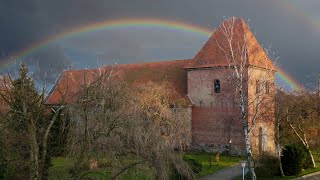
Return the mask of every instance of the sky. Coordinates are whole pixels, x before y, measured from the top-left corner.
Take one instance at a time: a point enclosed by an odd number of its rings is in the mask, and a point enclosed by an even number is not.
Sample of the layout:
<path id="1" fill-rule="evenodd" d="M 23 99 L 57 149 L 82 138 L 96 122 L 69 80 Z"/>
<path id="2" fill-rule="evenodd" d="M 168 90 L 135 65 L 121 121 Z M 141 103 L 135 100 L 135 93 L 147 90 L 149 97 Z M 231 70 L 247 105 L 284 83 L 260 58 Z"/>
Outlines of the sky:
<path id="1" fill-rule="evenodd" d="M 320 44 L 320 1 L 315 0 L 172 0 L 62 0 L 0 0 L 0 73 L 15 72 L 17 64 L 23 61 L 29 66 L 33 76 L 38 81 L 45 81 L 50 84 L 55 82 L 62 70 L 69 69 L 92 68 L 107 64 L 135 63 L 164 60 L 181 59 L 191 59 L 206 41 L 209 37 L 196 33 L 179 31 L 168 28 L 127 27 L 84 33 L 70 37 L 61 39 L 25 56 L 12 59 L 10 63 L 6 63 L 7 59 L 35 43 L 83 25 L 110 20 L 133 18 L 150 18 L 187 23 L 212 30 L 220 24 L 223 19 L 234 16 L 243 18 L 248 24 L 262 46 L 268 50 L 269 57 L 274 60 L 279 67 L 299 83 L 308 88 L 313 87 L 320 72 L 319 50 Z"/>

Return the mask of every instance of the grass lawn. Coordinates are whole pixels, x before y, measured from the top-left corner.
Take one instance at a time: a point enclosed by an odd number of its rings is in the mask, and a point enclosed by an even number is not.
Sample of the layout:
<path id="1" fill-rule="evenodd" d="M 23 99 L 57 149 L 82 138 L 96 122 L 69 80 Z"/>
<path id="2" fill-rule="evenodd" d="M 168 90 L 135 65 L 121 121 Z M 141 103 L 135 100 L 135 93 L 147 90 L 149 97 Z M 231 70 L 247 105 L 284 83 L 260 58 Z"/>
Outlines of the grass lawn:
<path id="1" fill-rule="evenodd" d="M 69 172 L 68 172 L 72 167 L 73 160 L 62 157 L 55 157 L 53 158 L 52 159 L 52 165 L 49 169 L 49 180 L 55 180 L 57 179 L 66 180 L 71 178 Z M 119 176 L 118 179 L 123 180 L 121 179 L 143 180 L 152 179 L 151 175 L 150 174 L 150 169 L 146 168 L 144 167 L 146 166 L 139 166 L 139 168 L 133 168 L 127 171 L 126 173 Z M 86 174 L 85 178 L 88 178 L 98 180 L 102 180 L 111 179 L 110 174 L 110 167 L 104 167 L 102 168 L 97 168 L 99 169 L 84 172 L 83 174 Z"/>
<path id="2" fill-rule="evenodd" d="M 197 153 L 187 153 L 183 156 L 194 159 L 201 163 L 202 163 L 202 170 L 198 175 L 198 177 L 201 177 L 212 173 L 217 171 L 235 164 L 237 164 L 240 162 L 238 161 L 244 160 L 244 157 L 232 156 L 228 156 L 220 155 L 220 159 L 218 163 L 216 162 L 215 157 L 216 154 L 214 153 L 210 153 L 201 152 Z M 209 158 L 210 156 L 212 160 L 211 166 L 210 168 Z"/>
<path id="3" fill-rule="evenodd" d="M 60 157 L 54 157 L 56 158 L 52 158 L 52 165 L 49 169 L 49 180 L 60 179 L 69 179 L 68 173 L 68 169 L 72 166 L 72 161 L 66 158 Z"/>
<path id="4" fill-rule="evenodd" d="M 317 172 L 319 172 L 320 170 L 320 162 L 315 161 L 317 162 L 316 163 L 317 167 L 313 169 L 314 168 L 306 169 L 308 170 L 304 170 L 298 175 L 301 176 L 312 173 Z"/>
<path id="5" fill-rule="evenodd" d="M 316 166 L 316 168 L 312 168 L 304 170 L 298 175 L 297 176 L 293 176 L 277 177 L 268 178 L 268 179 L 277 180 L 283 180 L 292 179 L 303 176 L 309 174 L 316 172 L 319 172 L 320 170 L 320 162 L 318 161 L 316 161 L 317 168 Z M 315 155 L 314 157 L 316 157 Z"/>
<path id="6" fill-rule="evenodd" d="M 188 158 L 191 158 L 196 160 L 202 164 L 202 171 L 196 177 L 202 177 L 209 174 L 213 173 L 222 169 L 238 163 L 245 158 L 244 157 L 228 156 L 220 155 L 220 159 L 218 163 L 215 160 L 215 153 L 196 152 L 198 153 L 187 153 L 183 154 Z M 55 157 L 52 161 L 52 165 L 49 170 L 49 180 L 58 179 L 70 179 L 68 172 L 72 165 L 72 160 L 66 158 L 60 157 Z M 153 179 L 149 170 L 141 167 L 138 169 L 133 169 L 119 178 L 120 179 Z M 297 176 L 287 176 L 283 177 L 277 176 L 265 178 L 272 180 L 283 180 L 292 179 L 298 177 L 315 172 L 320 172 L 320 161 L 316 161 L 317 168 L 304 170 Z M 106 175 L 108 175 L 108 168 L 100 168 L 93 172 L 88 176 L 94 179 L 108 179 Z M 241 180 L 242 176 L 235 178 L 235 180 Z M 212 160 L 211 167 L 209 161 L 210 156 Z M 315 156 L 315 159 L 318 160 L 317 156 Z M 258 179 L 263 179 L 262 177 Z"/>
<path id="7" fill-rule="evenodd" d="M 283 176 L 285 177 L 278 176 L 262 178 L 261 177 L 257 179 L 268 180 L 287 180 L 292 179 L 303 176 L 309 174 L 316 172 L 320 172 L 320 163 L 318 156 L 319 155 L 314 155 L 315 160 L 316 158 L 316 163 L 317 167 L 313 169 L 314 168 L 307 169 L 302 171 L 299 175 L 295 176 Z M 235 180 L 242 180 L 242 176 L 240 176 L 234 179 Z"/>
<path id="8" fill-rule="evenodd" d="M 222 169 L 229 166 L 239 163 L 239 161 L 245 159 L 242 157 L 230 156 L 226 156 L 220 155 L 219 164 L 215 160 L 215 153 L 210 153 L 201 152 L 197 153 L 187 153 L 183 155 L 187 157 L 194 159 L 201 163 L 203 167 L 201 172 L 198 174 L 198 178 Z M 56 157 L 52 159 L 52 165 L 49 170 L 49 180 L 58 179 L 71 179 L 68 172 L 72 165 L 72 160 L 66 158 L 60 157 Z M 121 177 L 118 179 L 153 179 L 150 176 L 150 170 L 148 173 L 148 170 L 140 167 L 139 169 L 133 169 Z M 107 168 L 100 168 L 93 172 L 88 175 L 88 176 L 94 179 L 108 179 L 107 175 L 109 171 Z M 212 165 L 210 168 L 209 161 L 208 161 L 210 156 L 212 160 Z"/>

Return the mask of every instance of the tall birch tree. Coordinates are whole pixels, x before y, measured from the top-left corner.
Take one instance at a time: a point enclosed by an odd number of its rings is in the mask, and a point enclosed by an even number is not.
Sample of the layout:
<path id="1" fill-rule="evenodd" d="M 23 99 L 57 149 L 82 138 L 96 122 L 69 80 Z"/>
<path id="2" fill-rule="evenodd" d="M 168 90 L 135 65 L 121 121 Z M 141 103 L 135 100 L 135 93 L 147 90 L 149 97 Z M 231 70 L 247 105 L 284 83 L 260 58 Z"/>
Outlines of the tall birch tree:
<path id="1" fill-rule="evenodd" d="M 245 142 L 245 148 L 248 166 L 250 172 L 253 180 L 257 179 L 254 169 L 254 165 L 252 156 L 251 141 L 252 133 L 254 130 L 257 120 L 261 117 L 263 112 L 266 112 L 267 106 L 269 106 L 267 92 L 272 90 L 272 84 L 268 84 L 269 78 L 274 76 L 274 70 L 272 65 L 270 65 L 269 59 L 265 58 L 259 59 L 250 59 L 249 53 L 257 53 L 251 51 L 253 47 L 250 41 L 252 37 L 248 36 L 245 31 L 245 27 L 243 20 L 233 17 L 224 21 L 217 29 L 222 38 L 216 38 L 216 44 L 225 58 L 229 66 L 233 71 L 231 79 L 231 83 L 235 86 L 235 97 L 239 100 L 237 100 L 240 110 L 240 119 L 242 126 L 243 135 Z M 257 74 L 255 71 L 255 67 L 250 63 L 256 61 L 260 61 L 258 65 L 263 66 L 258 68 L 263 70 L 263 73 Z M 249 89 L 250 84 L 254 87 L 256 92 L 254 96 L 250 95 L 250 91 L 254 90 Z"/>

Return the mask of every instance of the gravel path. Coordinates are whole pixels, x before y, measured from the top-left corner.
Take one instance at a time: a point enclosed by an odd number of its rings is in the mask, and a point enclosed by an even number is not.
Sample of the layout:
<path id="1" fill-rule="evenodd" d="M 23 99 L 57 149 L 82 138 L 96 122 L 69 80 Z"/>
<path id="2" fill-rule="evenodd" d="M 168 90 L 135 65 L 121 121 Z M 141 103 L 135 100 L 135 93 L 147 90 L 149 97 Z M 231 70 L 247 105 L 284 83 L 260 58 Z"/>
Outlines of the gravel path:
<path id="1" fill-rule="evenodd" d="M 231 180 L 237 177 L 242 175 L 242 169 L 241 165 L 237 164 L 237 165 L 232 166 L 221 170 L 214 173 L 206 176 L 200 179 L 203 180 Z"/>

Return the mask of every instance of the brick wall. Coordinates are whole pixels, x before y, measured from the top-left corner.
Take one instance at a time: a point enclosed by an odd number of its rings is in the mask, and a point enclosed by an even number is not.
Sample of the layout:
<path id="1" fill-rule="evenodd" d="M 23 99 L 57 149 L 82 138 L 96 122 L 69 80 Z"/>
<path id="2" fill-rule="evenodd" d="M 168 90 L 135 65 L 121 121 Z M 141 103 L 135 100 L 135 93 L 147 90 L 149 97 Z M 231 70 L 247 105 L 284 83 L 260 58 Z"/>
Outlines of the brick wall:
<path id="1" fill-rule="evenodd" d="M 188 70 L 188 95 L 194 103 L 192 110 L 192 142 L 194 146 L 211 151 L 219 151 L 230 150 L 230 145 L 233 152 L 244 152 L 244 139 L 242 133 L 242 128 L 239 109 L 238 100 L 236 96 L 235 80 L 231 78 L 233 71 L 226 67 L 220 67 L 222 68 L 198 69 Z M 252 145 L 253 153 L 259 153 L 259 144 L 261 147 L 261 136 L 259 136 L 259 129 L 262 128 L 264 140 L 264 149 L 268 151 L 274 151 L 274 117 L 273 113 L 274 103 L 272 98 L 263 102 L 268 104 L 269 110 L 264 109 L 264 114 L 259 116 L 256 127 L 250 135 Z M 247 107 L 246 109 L 249 114 L 249 122 L 252 118 L 254 113 L 254 103 L 253 103 L 256 93 L 256 79 L 260 79 L 262 75 L 266 75 L 262 69 L 256 70 L 249 71 L 245 80 L 248 85 L 244 87 Z M 214 80 L 219 80 L 221 86 L 220 93 L 215 93 L 213 87 Z M 273 85 L 274 79 L 272 75 L 268 81 Z M 271 93 L 274 91 L 271 87 Z M 230 144 L 230 140 L 233 142 Z"/>
<path id="2" fill-rule="evenodd" d="M 249 81 L 248 92 L 248 99 L 249 105 L 248 110 L 248 120 L 251 121 L 256 111 L 257 106 L 255 105 L 259 102 L 260 104 L 258 107 L 257 119 L 254 130 L 250 134 L 252 145 L 252 150 L 254 154 L 265 153 L 263 152 L 275 153 L 276 147 L 275 149 L 275 144 L 274 139 L 275 137 L 274 124 L 275 119 L 274 114 L 275 103 L 274 100 L 274 91 L 275 93 L 274 84 L 274 71 L 268 71 L 262 68 L 250 67 L 248 71 L 249 77 L 248 76 Z M 267 94 L 265 82 L 268 82 L 269 90 Z M 259 101 L 258 101 L 257 84 L 259 89 L 260 93 Z"/>
<path id="3" fill-rule="evenodd" d="M 238 151 L 244 149 L 244 143 L 241 126 L 241 122 L 232 113 L 228 113 L 219 109 L 208 107 L 193 107 L 192 112 L 192 139 L 193 145 L 197 146 L 204 147 L 209 150 L 216 151 L 223 151 L 230 148 L 230 145 L 232 150 Z"/>
<path id="4" fill-rule="evenodd" d="M 228 68 L 223 67 L 219 68 L 188 70 L 188 85 L 187 83 L 188 90 L 188 94 L 196 106 L 203 106 L 219 108 L 223 108 L 227 110 L 229 109 L 233 109 L 235 105 L 234 103 L 234 99 L 235 87 L 231 79 L 233 71 Z M 221 89 L 220 93 L 213 93 L 213 83 L 215 80 L 219 80 Z"/>
<path id="5" fill-rule="evenodd" d="M 193 145 L 207 150 L 218 151 L 230 150 L 230 145 L 232 150 L 238 152 L 244 150 L 244 142 L 241 123 L 239 115 L 239 107 L 235 98 L 235 87 L 231 79 L 233 71 L 227 68 L 223 67 L 222 68 L 189 70 L 188 73 L 188 95 L 194 103 L 194 106 L 192 110 L 192 139 Z M 214 80 L 220 80 L 220 93 L 214 93 L 213 86 Z"/>

